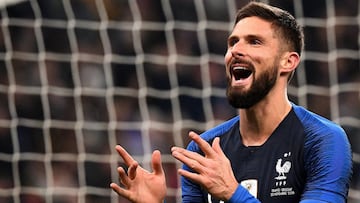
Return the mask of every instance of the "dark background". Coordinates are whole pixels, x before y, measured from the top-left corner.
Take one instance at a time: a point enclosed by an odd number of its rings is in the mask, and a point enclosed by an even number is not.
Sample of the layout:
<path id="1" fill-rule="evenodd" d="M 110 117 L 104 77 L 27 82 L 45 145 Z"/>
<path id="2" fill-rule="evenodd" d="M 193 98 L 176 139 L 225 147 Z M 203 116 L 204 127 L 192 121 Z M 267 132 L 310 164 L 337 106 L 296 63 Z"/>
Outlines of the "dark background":
<path id="1" fill-rule="evenodd" d="M 127 202 L 109 190 L 109 183 L 117 180 L 116 167 L 122 164 L 114 149 L 115 144 L 121 144 L 145 167 L 149 167 L 150 152 L 155 149 L 161 149 L 169 188 L 166 202 L 180 202 L 179 180 L 175 170 L 181 165 L 170 156 L 170 147 L 174 145 L 184 146 L 188 143 L 187 132 L 192 129 L 200 133 L 235 115 L 236 111 L 229 106 L 225 97 L 225 69 L 222 61 L 226 50 L 226 39 L 232 27 L 236 9 L 248 2 L 231 0 L 224 1 L 212 0 L 117 0 L 60 0 L 56 1 L 42 0 L 29 0 L 1 7 L 0 58 L 0 202 L 50 202 L 57 203 L 88 202 Z M 289 95 L 291 100 L 341 125 L 347 133 L 353 149 L 354 173 L 348 203 L 360 202 L 360 147 L 360 125 L 359 8 L 359 1 L 349 0 L 322 0 L 286 1 L 267 1 L 292 13 L 304 27 L 306 44 L 302 62 L 290 84 Z"/>

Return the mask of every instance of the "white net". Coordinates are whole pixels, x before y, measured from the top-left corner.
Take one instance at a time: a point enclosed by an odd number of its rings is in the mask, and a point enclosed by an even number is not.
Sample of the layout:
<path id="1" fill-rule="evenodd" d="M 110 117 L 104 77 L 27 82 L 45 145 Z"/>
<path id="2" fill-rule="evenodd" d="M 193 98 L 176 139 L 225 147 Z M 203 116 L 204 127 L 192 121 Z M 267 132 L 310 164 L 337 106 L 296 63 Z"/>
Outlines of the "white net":
<path id="1" fill-rule="evenodd" d="M 109 182 L 117 180 L 116 166 L 122 164 L 113 147 L 121 143 L 144 167 L 149 168 L 149 161 L 152 150 L 158 149 L 162 150 L 168 188 L 167 202 L 180 202 L 179 178 L 175 171 L 180 165 L 170 156 L 170 146 L 185 146 L 188 142 L 187 133 L 190 129 L 201 132 L 231 117 L 236 113 L 227 103 L 225 96 L 225 75 L 223 63 L 227 36 L 232 27 L 236 10 L 248 1 L 188 0 L 122 0 L 118 1 L 104 0 L 30 0 L 17 3 L 7 0 L 1 3 L 0 68 L 0 202 L 35 202 L 58 203 L 127 202 L 109 190 Z M 360 82 L 359 50 L 360 38 L 360 3 L 354 0 L 278 1 L 273 0 L 268 2 L 286 9 L 296 16 L 301 24 L 305 26 L 306 48 L 301 66 L 296 73 L 289 90 L 291 100 L 340 124 L 345 128 L 353 147 L 354 174 L 348 199 L 350 203 L 360 202 L 360 104 L 359 100 Z"/>

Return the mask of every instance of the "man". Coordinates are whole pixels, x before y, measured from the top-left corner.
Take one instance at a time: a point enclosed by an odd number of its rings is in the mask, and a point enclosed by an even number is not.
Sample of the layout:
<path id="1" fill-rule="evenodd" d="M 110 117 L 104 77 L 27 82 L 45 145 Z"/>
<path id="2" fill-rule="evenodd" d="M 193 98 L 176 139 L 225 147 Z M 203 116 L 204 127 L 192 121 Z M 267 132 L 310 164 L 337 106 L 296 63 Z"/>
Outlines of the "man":
<path id="1" fill-rule="evenodd" d="M 279 202 L 284 203 L 303 202 L 346 202 L 352 168 L 350 144 L 344 131 L 337 125 L 290 102 L 287 96 L 287 85 L 300 61 L 300 56 L 303 46 L 303 36 L 302 29 L 288 12 L 262 3 L 251 2 L 238 12 L 233 30 L 228 39 L 228 48 L 225 58 L 226 72 L 228 81 L 227 96 L 230 104 L 239 110 L 239 115 L 204 133 L 200 136 L 193 132 L 188 133 L 192 141 L 186 149 L 172 146 L 172 156 L 184 163 L 183 168 L 177 171 L 181 176 L 183 202 L 206 202 L 210 203 L 227 202 Z M 118 169 L 121 183 L 126 187 L 124 189 L 112 182 L 111 188 L 116 192 L 134 202 L 162 202 L 166 194 L 165 176 L 161 164 L 160 151 L 154 151 L 152 159 L 153 173 L 146 172 L 122 147 L 117 145 L 116 149 L 129 167 L 127 176 L 123 168 Z"/>

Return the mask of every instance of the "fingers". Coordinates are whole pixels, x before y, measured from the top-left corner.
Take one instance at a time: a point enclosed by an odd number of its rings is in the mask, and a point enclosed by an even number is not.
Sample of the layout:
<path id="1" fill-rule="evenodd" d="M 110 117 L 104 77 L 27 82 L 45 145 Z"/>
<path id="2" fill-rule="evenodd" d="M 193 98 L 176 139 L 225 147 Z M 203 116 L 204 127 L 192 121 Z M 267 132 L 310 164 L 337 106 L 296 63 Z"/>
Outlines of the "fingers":
<path id="1" fill-rule="evenodd" d="M 172 150 L 172 156 L 190 168 L 194 171 L 200 173 L 206 170 L 207 164 L 209 164 L 209 163 L 205 157 L 195 152 L 189 151 L 179 147 L 174 147 L 170 150 Z"/>
<path id="2" fill-rule="evenodd" d="M 123 185 L 127 187 L 129 185 L 130 181 L 131 180 L 135 179 L 136 176 L 136 172 L 139 165 L 138 162 L 133 159 L 127 152 L 124 148 L 119 145 L 118 144 L 115 148 L 124 161 L 124 162 L 128 168 L 127 175 L 123 167 L 118 167 L 118 172 L 120 181 Z"/>
<path id="3" fill-rule="evenodd" d="M 113 190 L 115 192 L 119 195 L 124 197 L 127 198 L 130 196 L 129 192 L 126 190 L 122 188 L 118 185 L 115 183 L 111 183 L 110 186 Z"/>
<path id="4" fill-rule="evenodd" d="M 205 156 L 211 157 L 215 155 L 215 153 L 211 146 L 210 146 L 208 142 L 203 139 L 196 133 L 192 131 L 190 132 L 189 133 L 189 137 L 196 143 L 197 143 L 201 150 L 204 152 Z"/>
<path id="5" fill-rule="evenodd" d="M 225 156 L 225 155 L 222 149 L 221 148 L 220 143 L 220 139 L 221 138 L 217 137 L 213 140 L 212 147 L 212 148 L 218 155 L 222 155 Z"/>
<path id="6" fill-rule="evenodd" d="M 130 179 L 134 179 L 136 176 L 136 170 L 139 165 L 137 161 L 133 159 L 131 155 L 122 147 L 119 145 L 118 144 L 115 148 L 119 154 L 122 158 L 125 164 L 129 167 L 128 171 L 128 175 Z M 161 154 L 159 150 L 155 150 L 152 155 L 152 159 L 151 164 L 152 164 L 152 168 L 155 174 L 160 174 L 164 173 L 163 171 L 161 158 Z M 120 171 L 119 174 L 120 176 Z"/>
<path id="7" fill-rule="evenodd" d="M 178 168 L 178 174 L 195 182 L 199 183 L 203 182 L 202 179 L 203 179 L 202 175 L 198 174 L 199 173 L 194 173 L 180 168 L 179 170 Z"/>
<path id="8" fill-rule="evenodd" d="M 135 161 L 136 162 L 128 153 L 124 148 L 119 145 L 116 145 L 115 149 L 116 149 L 118 153 L 122 158 L 123 159 L 125 164 L 129 167 L 132 163 L 133 165 Z"/>
<path id="9" fill-rule="evenodd" d="M 215 160 L 221 157 L 226 157 L 221 148 L 220 143 L 220 138 L 218 137 L 214 138 L 212 145 L 211 145 L 197 134 L 194 132 L 190 132 L 189 135 L 194 142 L 198 144 L 199 148 L 204 152 L 205 156 L 202 156 L 201 154 L 178 147 L 172 147 L 172 149 L 171 149 L 173 157 L 180 161 L 194 171 L 201 173 L 207 170 L 207 168 L 210 164 L 209 159 Z M 189 174 L 186 175 L 189 176 Z"/>
<path id="10" fill-rule="evenodd" d="M 138 166 L 139 166 L 138 162 L 135 161 L 134 163 L 129 166 L 128 171 L 128 176 L 131 180 L 135 179 L 136 175 L 136 171 Z"/>
<path id="11" fill-rule="evenodd" d="M 129 185 L 131 180 L 128 175 L 127 175 L 125 171 L 122 167 L 118 167 L 117 171 L 118 169 L 119 178 L 119 182 L 125 186 L 125 187 L 129 187 L 127 186 Z"/>
<path id="12" fill-rule="evenodd" d="M 190 168 L 194 168 L 194 167 L 196 164 L 201 162 L 201 161 L 204 157 L 197 153 L 190 151 L 187 150 L 179 147 L 173 147 L 171 148 L 172 154 L 172 156 L 190 167 Z"/>
<path id="13" fill-rule="evenodd" d="M 162 167 L 161 154 L 159 150 L 155 150 L 152 155 L 152 162 L 151 160 L 152 169 L 154 173 L 154 174 L 158 175 L 159 174 L 163 174 L 164 172 Z"/>
<path id="14" fill-rule="evenodd" d="M 203 165 L 206 165 L 206 160 L 204 157 L 199 154 L 185 150 L 181 148 L 173 147 L 173 149 L 172 153 L 173 157 L 180 161 L 184 164 L 186 165 L 193 170 L 197 172 L 201 172 L 203 169 L 204 168 Z"/>
<path id="15" fill-rule="evenodd" d="M 203 139 L 197 134 L 196 133 L 191 131 L 189 134 L 190 137 L 197 143 L 200 148 L 204 153 L 207 157 L 211 157 L 220 155 L 224 155 L 224 154 L 220 146 L 220 139 L 219 137 L 215 137 L 211 146 L 210 145 L 208 142 Z"/>
<path id="16" fill-rule="evenodd" d="M 192 167 L 190 162 L 185 159 L 186 158 L 192 159 L 195 160 L 203 165 L 204 157 L 197 153 L 189 151 L 179 147 L 172 147 L 171 151 L 172 151 L 173 156 L 179 160 L 185 163 L 186 161 L 189 165 L 187 166 Z M 210 158 L 215 157 L 217 156 L 216 152 L 208 142 L 203 139 L 196 133 L 191 131 L 190 133 L 189 131 L 189 136 L 199 147 L 202 150 L 206 157 Z M 216 140 L 219 149 L 221 150 L 218 138 L 213 141 L 215 141 Z"/>
<path id="17" fill-rule="evenodd" d="M 114 192 L 118 193 L 117 194 L 126 198 L 129 199 L 131 195 L 130 191 L 127 189 L 130 187 L 131 181 L 129 177 L 127 176 L 125 171 L 124 168 L 120 167 L 118 167 L 119 178 L 120 182 L 125 188 L 123 188 L 117 184 L 115 183 L 111 183 L 110 186 Z M 129 167 L 136 168 L 136 165 L 133 165 Z"/>

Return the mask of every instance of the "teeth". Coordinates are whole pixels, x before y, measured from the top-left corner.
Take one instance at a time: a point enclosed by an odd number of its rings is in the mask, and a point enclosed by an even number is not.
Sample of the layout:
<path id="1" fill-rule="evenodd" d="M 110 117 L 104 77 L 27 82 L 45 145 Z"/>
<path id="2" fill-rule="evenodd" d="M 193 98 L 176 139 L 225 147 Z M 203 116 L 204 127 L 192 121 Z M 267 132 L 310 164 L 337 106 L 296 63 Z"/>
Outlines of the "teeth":
<path id="1" fill-rule="evenodd" d="M 233 70 L 246 70 L 248 68 L 242 67 L 234 67 Z"/>
<path id="2" fill-rule="evenodd" d="M 249 77 L 252 73 L 252 71 L 245 67 L 238 66 L 240 67 L 234 67 L 232 73 L 234 77 L 236 80 L 245 79 Z"/>

